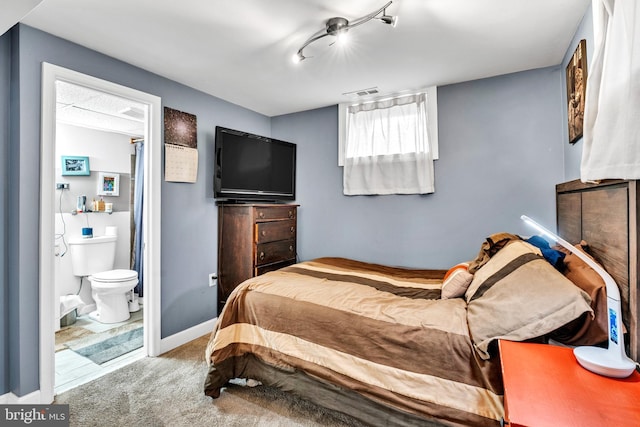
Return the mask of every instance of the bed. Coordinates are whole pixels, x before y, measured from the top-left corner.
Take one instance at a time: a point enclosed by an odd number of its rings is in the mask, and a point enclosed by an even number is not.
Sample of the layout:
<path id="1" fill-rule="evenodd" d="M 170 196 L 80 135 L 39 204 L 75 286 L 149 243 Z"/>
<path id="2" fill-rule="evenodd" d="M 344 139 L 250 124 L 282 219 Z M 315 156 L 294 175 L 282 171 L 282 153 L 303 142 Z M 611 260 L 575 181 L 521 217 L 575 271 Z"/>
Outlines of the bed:
<path id="1" fill-rule="evenodd" d="M 481 243 L 477 258 L 446 271 L 396 268 L 340 258 L 322 258 L 303 262 L 250 279 L 235 289 L 221 313 L 206 350 L 209 368 L 205 382 L 205 394 L 217 398 L 229 380 L 236 378 L 253 379 L 265 385 L 278 387 L 328 408 L 348 414 L 369 425 L 419 425 L 498 426 L 503 416 L 503 392 L 497 343 L 499 339 L 546 341 L 550 339 L 575 344 L 592 344 L 602 338 L 602 319 L 597 316 L 601 308 L 602 286 L 591 283 L 585 287 L 563 272 L 557 270 L 546 254 L 559 248 L 544 248 L 509 233 L 495 233 Z M 600 247 L 596 236 L 592 236 L 595 247 Z"/>

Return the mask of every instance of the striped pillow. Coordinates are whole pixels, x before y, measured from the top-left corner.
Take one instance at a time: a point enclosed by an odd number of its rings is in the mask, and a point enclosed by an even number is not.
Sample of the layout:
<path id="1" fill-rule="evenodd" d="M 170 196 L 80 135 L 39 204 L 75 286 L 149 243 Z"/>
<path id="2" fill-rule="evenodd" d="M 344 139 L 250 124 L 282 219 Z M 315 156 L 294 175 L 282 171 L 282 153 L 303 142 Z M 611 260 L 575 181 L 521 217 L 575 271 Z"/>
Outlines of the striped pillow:
<path id="1" fill-rule="evenodd" d="M 447 299 L 454 298 L 463 296 L 468 288 L 474 276 L 468 272 L 469 262 L 464 263 L 460 263 L 452 267 L 445 275 L 443 281 L 441 293 L 441 299 Z"/>
<path id="2" fill-rule="evenodd" d="M 472 339 L 476 348 L 483 359 L 490 359 L 489 346 L 495 339 L 505 339 L 520 341 L 536 338 L 555 330 L 587 312 L 591 312 L 589 295 L 581 290 L 550 265 L 544 258 L 539 249 L 523 241 L 513 241 L 499 251 L 475 273 L 473 280 L 465 294 L 468 305 L 467 319 Z"/>

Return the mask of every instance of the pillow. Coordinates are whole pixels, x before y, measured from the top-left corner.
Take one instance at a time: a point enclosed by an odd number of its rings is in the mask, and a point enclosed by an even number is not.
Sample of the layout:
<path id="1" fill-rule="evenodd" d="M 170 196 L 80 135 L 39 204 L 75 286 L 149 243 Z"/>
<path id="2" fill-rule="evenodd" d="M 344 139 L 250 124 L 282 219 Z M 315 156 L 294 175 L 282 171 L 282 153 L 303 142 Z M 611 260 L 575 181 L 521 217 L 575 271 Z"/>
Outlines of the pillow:
<path id="1" fill-rule="evenodd" d="M 509 233 L 501 232 L 499 233 L 495 233 L 485 239 L 476 258 L 470 262 L 469 271 L 472 275 L 487 262 L 492 256 L 509 243 L 515 240 L 522 240 L 519 236 Z"/>
<path id="2" fill-rule="evenodd" d="M 465 294 L 468 305 L 467 310 L 467 320 L 472 341 L 481 358 L 490 359 L 489 345 L 497 339 L 506 339 L 516 341 L 528 340 L 547 334 L 572 321 L 591 310 L 589 296 L 561 274 L 544 259 L 539 249 L 523 241 L 513 241 L 501 249 L 484 265 L 475 274 L 472 282 Z"/>
<path id="3" fill-rule="evenodd" d="M 601 343 L 608 339 L 607 299 L 606 286 L 601 276 L 574 253 L 570 253 L 566 248 L 559 246 L 554 247 L 566 254 L 564 261 L 565 265 L 563 273 L 573 284 L 590 295 L 593 315 L 586 316 L 573 324 L 550 333 L 550 338 L 567 345 L 593 345 Z M 584 241 L 574 247 L 585 254 L 595 262 L 597 262 L 585 249 L 588 245 Z"/>
<path id="4" fill-rule="evenodd" d="M 441 298 L 444 299 L 456 298 L 464 295 L 474 276 L 468 272 L 469 263 L 464 263 L 460 263 L 452 267 L 446 274 L 443 280 Z"/>
<path id="5" fill-rule="evenodd" d="M 558 270 L 562 271 L 564 267 L 564 263 L 563 261 L 566 255 L 566 252 L 561 251 L 556 248 L 551 248 L 548 242 L 543 238 L 539 236 L 533 236 L 531 237 L 525 240 L 525 241 L 540 249 L 542 253 L 546 260 Z"/>

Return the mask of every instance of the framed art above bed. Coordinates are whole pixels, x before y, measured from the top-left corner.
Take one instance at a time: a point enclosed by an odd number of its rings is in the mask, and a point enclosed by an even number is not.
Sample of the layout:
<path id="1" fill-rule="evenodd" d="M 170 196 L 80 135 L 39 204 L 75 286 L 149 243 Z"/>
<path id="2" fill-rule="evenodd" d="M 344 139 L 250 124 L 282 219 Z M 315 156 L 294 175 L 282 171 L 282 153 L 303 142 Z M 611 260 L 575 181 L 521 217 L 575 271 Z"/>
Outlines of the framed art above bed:
<path id="1" fill-rule="evenodd" d="M 586 40 L 582 39 L 579 43 L 566 68 L 567 102 L 568 131 L 570 143 L 575 143 L 583 134 L 583 130 L 585 103 L 587 76 L 587 63 Z"/>

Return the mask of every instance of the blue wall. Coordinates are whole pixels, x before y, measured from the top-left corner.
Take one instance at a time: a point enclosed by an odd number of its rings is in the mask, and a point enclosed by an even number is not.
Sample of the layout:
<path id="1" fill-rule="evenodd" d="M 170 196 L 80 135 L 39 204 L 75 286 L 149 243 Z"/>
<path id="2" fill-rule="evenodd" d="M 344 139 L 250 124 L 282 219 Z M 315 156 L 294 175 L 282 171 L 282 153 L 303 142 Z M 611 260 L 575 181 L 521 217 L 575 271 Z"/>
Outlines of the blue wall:
<path id="1" fill-rule="evenodd" d="M 7 209 L 8 203 L 6 185 L 4 183 L 0 194 L 0 396 L 9 390 L 8 363 L 7 351 L 8 345 L 8 294 L 7 245 Z M 11 34 L 0 35 L 0 182 L 7 183 L 8 179 L 9 152 L 10 94 L 11 56 Z"/>
<path id="2" fill-rule="evenodd" d="M 578 44 L 581 39 L 586 39 L 587 55 L 587 63 L 590 64 L 593 54 L 594 41 L 593 36 L 593 23 L 592 8 L 588 7 L 586 12 L 574 37 L 568 48 L 562 63 L 563 76 L 562 85 L 563 83 L 563 94 L 564 134 L 564 153 L 565 159 L 564 163 L 565 181 L 580 179 L 580 170 L 583 142 L 582 138 L 578 139 L 574 144 L 569 144 L 567 121 L 567 117 L 568 113 L 567 109 L 566 78 L 564 71 Z"/>
<path id="3" fill-rule="evenodd" d="M 0 321 L 0 395 L 10 391 L 20 397 L 38 389 L 38 271 L 32 267 L 38 264 L 40 104 L 41 62 L 45 61 L 162 97 L 163 105 L 198 115 L 199 171 L 197 184 L 162 183 L 162 338 L 204 322 L 215 316 L 216 294 L 207 286 L 206 275 L 216 270 L 217 214 L 211 185 L 215 125 L 221 125 L 298 143 L 299 252 L 301 260 L 330 255 L 395 265 L 443 268 L 475 256 L 483 239 L 493 232 L 531 233 L 519 221 L 520 214 L 526 213 L 549 225 L 555 224 L 554 185 L 564 180 L 566 166 L 566 110 L 563 117 L 564 67 L 560 66 L 441 87 L 439 93 L 440 158 L 435 165 L 436 193 L 423 196 L 343 196 L 342 191 L 342 168 L 337 166 L 337 107 L 331 107 L 270 118 L 226 102 L 106 56 L 22 25 L 0 38 L 0 175 L 4 182 L 0 208 L 0 234 L 6 237 L 0 250 L 7 264 L 0 263 L 2 317 Z M 14 126 L 7 132 L 9 116 Z"/>
<path id="4" fill-rule="evenodd" d="M 20 397 L 38 389 L 38 279 L 39 227 L 39 173 L 41 86 L 41 62 L 47 62 L 159 96 L 164 106 L 195 114 L 198 122 L 199 169 L 197 184 L 162 183 L 162 224 L 161 305 L 162 317 L 161 334 L 164 338 L 216 317 L 217 296 L 214 288 L 208 287 L 208 273 L 215 272 L 217 267 L 217 212 L 212 192 L 214 126 L 222 125 L 264 135 L 270 135 L 270 118 L 229 103 L 114 59 L 23 25 L 10 30 L 14 40 L 12 67 L 19 68 L 19 81 L 14 81 L 12 98 L 18 107 L 17 126 L 10 139 L 11 170 L 8 189 L 10 204 L 8 223 L 9 265 L 9 361 L 8 372 L 13 373 L 8 390 Z"/>
<path id="5" fill-rule="evenodd" d="M 495 232 L 532 233 L 522 227 L 520 215 L 525 213 L 553 227 L 555 223 L 554 185 L 563 180 L 562 137 L 560 131 L 562 117 L 560 99 L 561 69 L 554 67 L 441 87 L 438 91 L 440 159 L 435 162 L 436 193 L 428 195 L 344 196 L 342 192 L 342 168 L 337 166 L 337 106 L 272 118 L 272 136 L 298 143 L 298 202 L 300 206 L 298 234 L 300 259 L 308 259 L 321 256 L 342 256 L 377 263 L 418 267 L 445 268 L 475 256 L 484 238 Z"/>

